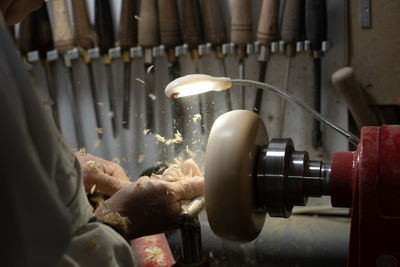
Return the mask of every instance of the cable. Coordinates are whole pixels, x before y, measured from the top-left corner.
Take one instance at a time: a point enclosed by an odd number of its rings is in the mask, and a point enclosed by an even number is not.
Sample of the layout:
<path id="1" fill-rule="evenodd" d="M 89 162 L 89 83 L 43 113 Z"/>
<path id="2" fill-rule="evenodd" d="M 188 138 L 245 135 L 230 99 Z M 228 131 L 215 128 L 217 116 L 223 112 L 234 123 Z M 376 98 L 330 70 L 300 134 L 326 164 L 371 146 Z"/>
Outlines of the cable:
<path id="1" fill-rule="evenodd" d="M 335 124 L 327 119 L 311 107 L 299 99 L 282 90 L 279 88 L 272 85 L 260 82 L 250 80 L 238 79 L 231 79 L 232 85 L 244 86 L 248 86 L 257 88 L 261 88 L 265 89 L 270 90 L 275 93 L 282 97 L 288 101 L 297 105 L 311 114 L 314 118 L 330 127 L 339 133 L 344 136 L 352 143 L 357 146 L 361 140 L 357 136 Z"/>

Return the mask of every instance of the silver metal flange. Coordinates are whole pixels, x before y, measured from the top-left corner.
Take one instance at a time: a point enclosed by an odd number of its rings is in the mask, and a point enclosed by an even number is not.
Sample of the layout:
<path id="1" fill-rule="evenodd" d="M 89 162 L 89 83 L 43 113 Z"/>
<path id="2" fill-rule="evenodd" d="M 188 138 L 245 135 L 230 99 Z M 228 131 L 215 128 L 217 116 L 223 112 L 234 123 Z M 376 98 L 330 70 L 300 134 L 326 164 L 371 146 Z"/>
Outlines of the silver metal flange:
<path id="1" fill-rule="evenodd" d="M 257 191 L 256 197 L 258 208 L 265 211 L 272 217 L 289 217 L 294 205 L 298 205 L 302 206 L 306 205 L 308 197 L 320 197 L 323 195 L 329 195 L 330 169 L 330 165 L 319 161 L 313 161 L 309 160 L 308 153 L 303 151 L 295 151 L 293 143 L 291 139 L 272 139 L 268 146 L 261 148 L 258 156 L 256 185 Z"/>

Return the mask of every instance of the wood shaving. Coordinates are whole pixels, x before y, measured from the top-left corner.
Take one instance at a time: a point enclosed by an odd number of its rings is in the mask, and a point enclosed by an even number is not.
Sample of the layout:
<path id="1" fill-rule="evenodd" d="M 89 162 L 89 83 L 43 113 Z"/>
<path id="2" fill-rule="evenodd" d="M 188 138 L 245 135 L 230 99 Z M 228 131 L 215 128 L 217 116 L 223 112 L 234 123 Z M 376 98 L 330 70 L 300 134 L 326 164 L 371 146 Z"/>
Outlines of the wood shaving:
<path id="1" fill-rule="evenodd" d="M 86 153 L 86 149 L 87 148 L 83 147 L 79 149 L 78 153 L 82 155 L 85 155 Z"/>
<path id="2" fill-rule="evenodd" d="M 145 81 L 139 78 L 136 78 L 136 82 L 137 80 L 138 82 L 143 84 L 144 86 L 145 82 Z"/>
<path id="3" fill-rule="evenodd" d="M 154 94 L 150 94 L 148 95 L 151 100 L 154 101 L 156 100 L 156 95 Z"/>
<path id="4" fill-rule="evenodd" d="M 96 132 L 99 134 L 103 134 L 104 133 L 104 129 L 102 128 L 96 128 Z"/>
<path id="5" fill-rule="evenodd" d="M 139 163 L 142 163 L 144 161 L 145 157 L 145 155 L 141 154 L 139 155 L 138 156 L 137 162 Z"/>
<path id="6" fill-rule="evenodd" d="M 101 140 L 97 139 L 98 140 L 94 140 L 93 143 L 93 150 L 96 150 L 100 144 L 101 142 Z"/>
<path id="7" fill-rule="evenodd" d="M 97 102 L 97 105 L 101 107 L 103 107 L 104 103 L 102 102 Z"/>
<path id="8" fill-rule="evenodd" d="M 113 118 L 114 116 L 114 112 L 110 111 L 110 113 L 109 111 L 107 115 L 109 118 Z"/>
<path id="9" fill-rule="evenodd" d="M 153 70 L 154 66 L 155 65 L 151 65 L 147 68 L 146 73 L 148 74 Z"/>
<path id="10" fill-rule="evenodd" d="M 195 114 L 193 117 L 193 122 L 196 123 L 200 120 L 201 120 L 202 116 L 201 114 Z"/>
<path id="11" fill-rule="evenodd" d="M 181 134 L 178 130 L 174 135 L 174 138 L 172 139 L 167 139 L 164 137 L 158 134 L 155 135 L 156 142 L 158 143 L 160 142 L 165 144 L 166 145 L 177 144 L 183 142 L 183 139 Z"/>
<path id="12" fill-rule="evenodd" d="M 143 132 L 144 135 L 146 135 L 152 130 L 148 129 L 144 129 Z"/>
<path id="13" fill-rule="evenodd" d="M 96 184 L 94 184 L 90 190 L 89 194 L 90 192 L 90 194 L 94 194 L 94 193 L 96 189 Z"/>
<path id="14" fill-rule="evenodd" d="M 121 161 L 118 157 L 114 157 L 111 161 L 117 163 L 118 165 Z"/>
<path id="15" fill-rule="evenodd" d="M 147 248 L 143 251 L 148 255 L 146 255 L 145 262 L 153 261 L 156 262 L 158 266 L 164 266 L 165 264 L 165 257 L 162 250 L 158 247 L 150 247 L 152 248 Z"/>
<path id="16" fill-rule="evenodd" d="M 165 143 L 166 142 L 166 138 L 161 136 L 162 135 L 156 134 L 155 137 L 157 143 L 162 142 L 160 143 Z"/>
<path id="17" fill-rule="evenodd" d="M 183 140 L 181 133 L 178 130 L 174 135 L 174 139 L 169 140 L 169 143 L 168 140 L 166 144 L 168 145 L 174 143 L 181 143 Z"/>

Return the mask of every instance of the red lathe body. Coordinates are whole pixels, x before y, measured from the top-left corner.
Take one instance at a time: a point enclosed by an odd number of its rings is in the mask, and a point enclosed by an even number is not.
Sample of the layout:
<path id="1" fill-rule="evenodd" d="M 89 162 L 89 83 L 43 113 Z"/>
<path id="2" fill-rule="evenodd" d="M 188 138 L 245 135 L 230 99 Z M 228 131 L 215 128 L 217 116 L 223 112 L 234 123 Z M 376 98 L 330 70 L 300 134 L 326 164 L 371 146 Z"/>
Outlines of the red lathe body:
<path id="1" fill-rule="evenodd" d="M 352 208 L 352 214 L 348 265 L 352 267 L 359 266 L 398 266 L 400 262 L 400 135 L 400 126 L 384 126 L 380 127 L 363 127 L 361 134 L 361 141 L 356 151 L 352 152 L 338 152 L 333 154 L 331 180 L 331 190 L 332 206 L 337 207 L 347 207 Z"/>

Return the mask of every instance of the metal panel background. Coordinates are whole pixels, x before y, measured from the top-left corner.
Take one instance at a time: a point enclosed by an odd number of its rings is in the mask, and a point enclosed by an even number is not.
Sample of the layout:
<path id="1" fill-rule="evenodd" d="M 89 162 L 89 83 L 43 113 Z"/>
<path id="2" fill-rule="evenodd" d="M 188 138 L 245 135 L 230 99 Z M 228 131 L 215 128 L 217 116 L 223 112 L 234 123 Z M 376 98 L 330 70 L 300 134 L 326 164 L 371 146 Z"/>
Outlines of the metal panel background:
<path id="1" fill-rule="evenodd" d="M 350 7 L 350 19 L 351 49 L 351 65 L 354 69 L 357 78 L 369 96 L 372 103 L 378 105 L 400 105 L 400 66 L 399 62 L 400 46 L 400 1 L 392 0 L 370 0 L 371 24 L 371 28 L 361 28 L 360 23 L 360 1 L 349 1 Z"/>

